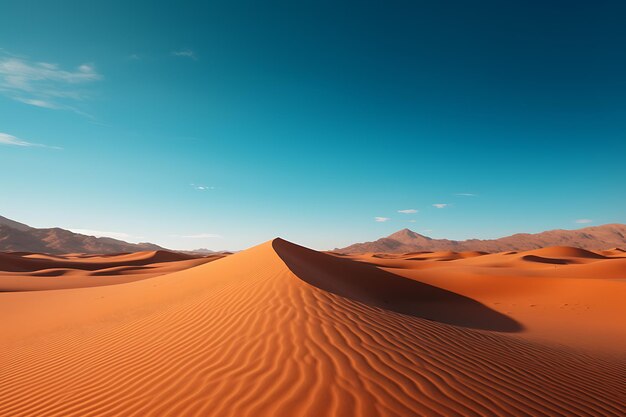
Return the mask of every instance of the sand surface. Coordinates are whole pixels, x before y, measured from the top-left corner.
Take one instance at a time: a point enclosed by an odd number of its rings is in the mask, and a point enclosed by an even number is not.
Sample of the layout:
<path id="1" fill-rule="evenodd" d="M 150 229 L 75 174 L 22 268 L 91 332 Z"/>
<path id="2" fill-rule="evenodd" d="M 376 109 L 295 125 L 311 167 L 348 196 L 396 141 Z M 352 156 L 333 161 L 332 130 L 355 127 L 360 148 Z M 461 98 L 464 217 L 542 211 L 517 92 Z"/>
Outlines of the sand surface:
<path id="1" fill-rule="evenodd" d="M 626 254 L 619 250 L 591 252 L 561 247 L 514 253 L 495 254 L 442 252 L 436 253 L 341 255 L 317 252 L 277 239 L 245 251 L 195 267 L 116 285 L 0 293 L 0 416 L 400 416 L 575 415 L 622 416 L 626 414 L 624 390 L 626 371 Z M 63 274 L 45 279 L 67 279 Z M 109 268 L 133 266 L 121 263 Z"/>
<path id="2" fill-rule="evenodd" d="M 61 255 L 52 255 L 20 252 L 0 253 L 0 292 L 45 290 L 90 287 L 117 284 L 144 279 L 193 267 L 224 257 L 218 254 L 204 257 L 187 255 L 180 253 L 160 250 L 124 254 L 102 255 L 71 254 Z"/>

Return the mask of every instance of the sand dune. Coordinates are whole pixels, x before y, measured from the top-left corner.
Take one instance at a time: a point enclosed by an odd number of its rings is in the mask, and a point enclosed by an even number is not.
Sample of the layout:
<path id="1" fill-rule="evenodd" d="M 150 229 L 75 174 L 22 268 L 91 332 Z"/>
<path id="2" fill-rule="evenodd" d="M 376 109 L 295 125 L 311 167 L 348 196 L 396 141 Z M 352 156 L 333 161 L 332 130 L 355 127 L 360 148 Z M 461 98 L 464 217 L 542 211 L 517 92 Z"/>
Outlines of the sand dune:
<path id="1" fill-rule="evenodd" d="M 626 410 L 622 387 L 626 368 L 624 283 L 615 280 L 555 278 L 543 275 L 555 266 L 539 263 L 543 269 L 523 268 L 530 264 L 516 255 L 485 255 L 447 261 L 344 257 L 320 253 L 277 239 L 220 260 L 185 270 L 125 284 L 54 291 L 0 293 L 0 351 L 0 416 L 395 416 L 562 415 L 621 416 Z M 578 332 L 580 340 L 592 332 L 587 316 L 596 324 L 593 343 L 578 343 L 558 334 Z M 517 268 L 464 264 L 486 259 L 494 264 L 516 256 Z M 565 269 L 622 261 L 618 259 L 600 259 L 592 263 L 556 266 Z M 558 314 L 557 304 L 576 299 L 583 309 L 565 308 Z M 550 332 L 540 325 L 547 314 L 558 327 Z M 404 262 L 408 268 L 389 268 L 374 262 Z M 602 299 L 604 311 L 584 310 L 584 303 L 600 308 Z M 530 303 L 550 305 L 540 311 Z M 424 268 L 409 267 L 418 264 L 437 265 Z"/>
<path id="2" fill-rule="evenodd" d="M 376 266 L 397 275 L 433 285 L 467 297 L 504 313 L 524 326 L 523 337 L 543 342 L 555 342 L 599 352 L 618 353 L 625 348 L 626 330 L 625 308 L 621 307 L 626 283 L 626 257 L 621 256 L 619 251 L 613 256 L 602 255 L 580 249 L 563 247 L 553 247 L 523 252 L 509 252 L 446 260 L 436 257 L 416 261 L 415 254 L 388 255 L 384 258 L 373 258 L 369 255 L 350 255 L 349 259 Z M 452 253 L 448 258 L 456 258 Z"/>
<path id="3" fill-rule="evenodd" d="M 117 284 L 144 279 L 193 267 L 221 258 L 224 255 L 212 255 L 204 257 L 193 256 L 175 252 L 158 250 L 120 254 L 92 255 L 80 254 L 54 255 L 22 252 L 0 253 L 0 292 L 13 291 L 26 291 L 77 288 Z"/>
<path id="4" fill-rule="evenodd" d="M 612 248 L 607 250 L 599 251 L 597 252 L 605 256 L 611 257 L 620 256 L 626 256 L 626 250 L 619 248 Z"/>
<path id="5" fill-rule="evenodd" d="M 526 253 L 538 256 L 551 257 L 551 258 L 568 257 L 583 258 L 602 259 L 606 257 L 599 254 L 591 251 L 579 248 L 563 246 L 555 246 L 553 247 L 549 247 L 528 251 Z"/>

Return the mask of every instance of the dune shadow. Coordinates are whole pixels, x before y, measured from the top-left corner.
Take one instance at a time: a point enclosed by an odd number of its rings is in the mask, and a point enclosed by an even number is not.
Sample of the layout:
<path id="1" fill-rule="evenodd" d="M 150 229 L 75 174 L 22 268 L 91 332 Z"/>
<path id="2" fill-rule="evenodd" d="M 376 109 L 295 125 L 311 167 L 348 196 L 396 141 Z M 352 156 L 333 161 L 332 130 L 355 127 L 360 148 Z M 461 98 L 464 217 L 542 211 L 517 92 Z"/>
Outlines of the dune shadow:
<path id="1" fill-rule="evenodd" d="M 531 262 L 542 263 L 562 265 L 566 265 L 571 264 L 576 262 L 570 260 L 557 258 L 551 258 L 534 255 L 526 255 L 521 257 L 522 260 Z"/>
<path id="2" fill-rule="evenodd" d="M 67 269 L 50 269 L 48 270 L 43 270 L 32 272 L 30 274 L 31 276 L 42 277 L 54 277 L 63 276 L 67 274 L 73 270 Z"/>
<path id="3" fill-rule="evenodd" d="M 524 329 L 519 322 L 472 299 L 456 293 L 427 284 L 399 276 L 372 265 L 330 255 L 308 249 L 281 239 L 275 239 L 272 243 L 273 248 L 286 265 L 297 277 L 311 285 L 331 293 L 383 309 L 443 323 L 470 328 L 503 332 L 518 332 Z"/>

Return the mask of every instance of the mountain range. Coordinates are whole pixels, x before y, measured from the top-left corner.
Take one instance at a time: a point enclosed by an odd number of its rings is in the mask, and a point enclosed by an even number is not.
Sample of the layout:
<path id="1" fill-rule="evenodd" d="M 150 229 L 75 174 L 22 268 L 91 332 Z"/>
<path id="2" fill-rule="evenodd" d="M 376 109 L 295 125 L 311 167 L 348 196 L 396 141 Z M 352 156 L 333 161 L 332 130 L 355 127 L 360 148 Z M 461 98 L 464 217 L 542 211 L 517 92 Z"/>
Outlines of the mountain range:
<path id="1" fill-rule="evenodd" d="M 425 236 L 408 229 L 404 229 L 372 242 L 356 243 L 344 248 L 336 248 L 334 252 L 347 253 L 402 253 L 424 251 L 471 251 L 496 252 L 529 250 L 552 246 L 568 246 L 591 250 L 600 250 L 618 247 L 626 248 L 626 224 L 607 224 L 572 230 L 552 230 L 534 234 L 520 233 L 505 237 L 485 240 L 475 239 L 462 240 L 436 239 Z M 90 236 L 73 232 L 62 228 L 37 228 L 0 216 L 0 251 L 25 252 L 34 252 L 56 254 L 78 253 L 95 254 L 164 250 L 163 247 L 150 243 L 131 243 L 112 238 Z M 195 254 L 209 251 L 201 250 L 191 251 Z"/>
<path id="2" fill-rule="evenodd" d="M 552 230 L 534 234 L 522 233 L 496 239 L 481 240 L 477 239 L 470 239 L 461 241 L 444 239 L 434 239 L 417 233 L 408 229 L 404 229 L 372 242 L 356 243 L 344 248 L 338 248 L 333 251 L 343 253 L 366 253 L 370 252 L 391 253 L 402 253 L 422 251 L 440 251 L 444 250 L 457 251 L 473 251 L 496 252 L 529 250 L 552 246 L 568 246 L 591 250 L 600 250 L 618 247 L 626 247 L 626 224 L 607 224 L 606 225 L 587 227 L 575 230 Z"/>
<path id="3" fill-rule="evenodd" d="M 100 254 L 145 251 L 164 250 L 160 246 L 150 243 L 131 243 L 116 239 L 105 237 L 97 237 L 80 234 L 61 228 L 34 228 L 25 224 L 0 216 L 0 251 L 25 252 L 33 252 L 53 254 L 81 253 L 94 254 Z"/>

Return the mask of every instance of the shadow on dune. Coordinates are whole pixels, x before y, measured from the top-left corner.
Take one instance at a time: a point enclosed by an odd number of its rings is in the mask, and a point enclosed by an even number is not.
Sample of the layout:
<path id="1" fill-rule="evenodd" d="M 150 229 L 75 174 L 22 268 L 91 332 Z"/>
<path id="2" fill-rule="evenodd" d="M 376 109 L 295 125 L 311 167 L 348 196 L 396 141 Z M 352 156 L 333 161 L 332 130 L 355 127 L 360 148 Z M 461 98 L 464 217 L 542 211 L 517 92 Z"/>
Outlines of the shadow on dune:
<path id="1" fill-rule="evenodd" d="M 318 288 L 359 302 L 400 313 L 453 325 L 479 329 L 503 332 L 520 332 L 524 326 L 511 318 L 467 297 L 434 286 L 398 276 L 374 266 L 322 253 L 299 246 L 281 239 L 275 239 L 271 244 L 278 255 L 295 275 L 304 281 Z"/>
<path id="2" fill-rule="evenodd" d="M 526 255 L 521 257 L 522 260 L 532 262 L 552 264 L 562 265 L 566 265 L 571 264 L 576 262 L 570 260 L 557 258 L 551 258 L 543 257 L 535 255 Z"/>

